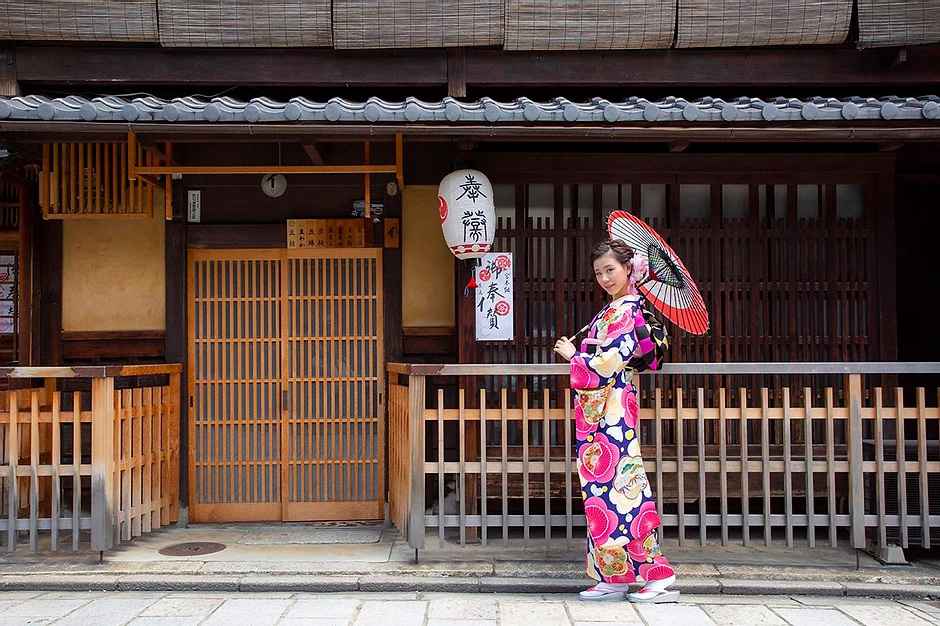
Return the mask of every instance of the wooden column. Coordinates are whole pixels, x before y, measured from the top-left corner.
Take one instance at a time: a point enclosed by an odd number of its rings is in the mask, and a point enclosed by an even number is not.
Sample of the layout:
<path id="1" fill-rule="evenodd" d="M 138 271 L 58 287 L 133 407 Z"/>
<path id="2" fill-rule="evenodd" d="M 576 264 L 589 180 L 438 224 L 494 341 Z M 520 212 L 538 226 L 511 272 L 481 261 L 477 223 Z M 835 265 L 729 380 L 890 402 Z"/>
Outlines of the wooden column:
<path id="1" fill-rule="evenodd" d="M 862 549 L 866 548 L 864 509 L 865 497 L 864 490 L 863 453 L 862 438 L 863 434 L 862 421 L 862 389 L 861 374 L 852 374 L 846 377 L 845 388 L 845 395 L 848 412 L 847 437 L 849 468 L 849 475 L 850 527 L 852 546 L 857 549 Z"/>
<path id="2" fill-rule="evenodd" d="M 408 389 L 409 405 L 408 416 L 409 420 L 411 447 L 411 493 L 409 499 L 409 523 L 407 533 L 408 545 L 415 549 L 415 561 L 418 557 L 417 551 L 424 547 L 425 529 L 424 523 L 425 507 L 425 486 L 424 471 L 425 449 L 425 422 L 424 417 L 426 380 L 424 375 L 410 375 Z"/>
<path id="3" fill-rule="evenodd" d="M 93 549 L 100 553 L 110 549 L 114 542 L 114 520 L 115 512 L 114 489 L 114 426 L 115 414 L 113 378 L 94 378 L 92 382 L 92 475 L 91 479 L 92 515 L 91 544 Z"/>
<path id="4" fill-rule="evenodd" d="M 186 282 L 187 278 L 186 257 L 186 223 L 175 220 L 165 222 L 165 273 L 166 279 L 165 356 L 167 362 L 183 364 L 183 371 L 188 372 L 187 319 Z M 178 397 L 174 400 L 179 403 L 180 453 L 179 495 L 181 504 L 188 502 L 189 487 L 188 464 L 189 447 L 188 414 L 188 387 L 188 376 L 182 376 L 179 384 Z"/>

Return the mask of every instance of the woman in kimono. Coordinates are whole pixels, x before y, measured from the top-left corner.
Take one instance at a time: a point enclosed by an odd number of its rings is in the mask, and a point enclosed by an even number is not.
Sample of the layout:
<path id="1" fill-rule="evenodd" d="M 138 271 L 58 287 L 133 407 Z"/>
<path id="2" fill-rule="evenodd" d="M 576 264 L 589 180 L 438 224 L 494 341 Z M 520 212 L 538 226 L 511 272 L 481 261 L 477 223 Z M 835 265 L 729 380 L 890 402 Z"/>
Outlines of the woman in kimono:
<path id="1" fill-rule="evenodd" d="M 588 530 L 586 569 L 589 576 L 599 582 L 579 595 L 586 600 L 622 600 L 631 583 L 643 581 L 644 588 L 626 596 L 632 602 L 651 603 L 676 602 L 680 592 L 668 589 L 676 580 L 674 570 L 662 553 L 657 534 L 660 521 L 641 457 L 639 440 L 637 391 L 631 382 L 635 370 L 627 366 L 631 359 L 644 356 L 655 349 L 646 325 L 635 280 L 646 274 L 645 258 L 638 256 L 634 265 L 634 251 L 621 240 L 608 240 L 598 245 L 591 254 L 596 281 L 612 299 L 593 319 L 590 330 L 579 351 L 568 338 L 562 337 L 555 345 L 554 351 L 570 362 L 571 387 L 576 393 L 577 464 Z"/>

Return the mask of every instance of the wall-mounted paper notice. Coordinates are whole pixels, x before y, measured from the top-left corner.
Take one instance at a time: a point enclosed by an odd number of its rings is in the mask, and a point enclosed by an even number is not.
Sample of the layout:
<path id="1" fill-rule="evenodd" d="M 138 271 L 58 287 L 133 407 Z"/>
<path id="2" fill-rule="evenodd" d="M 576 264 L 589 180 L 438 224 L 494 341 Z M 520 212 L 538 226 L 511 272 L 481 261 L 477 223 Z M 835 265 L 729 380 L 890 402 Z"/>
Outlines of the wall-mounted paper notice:
<path id="1" fill-rule="evenodd" d="M 511 253 L 488 253 L 481 258 L 482 264 L 476 268 L 476 340 L 481 341 L 510 341 L 514 338 L 513 265 Z"/>

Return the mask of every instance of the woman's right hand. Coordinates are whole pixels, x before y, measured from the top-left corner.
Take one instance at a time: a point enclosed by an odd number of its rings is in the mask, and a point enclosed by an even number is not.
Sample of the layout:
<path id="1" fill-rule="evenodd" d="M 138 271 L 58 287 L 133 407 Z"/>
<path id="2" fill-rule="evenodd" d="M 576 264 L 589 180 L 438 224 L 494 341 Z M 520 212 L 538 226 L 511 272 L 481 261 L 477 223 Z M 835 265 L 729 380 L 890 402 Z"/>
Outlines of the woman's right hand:
<path id="1" fill-rule="evenodd" d="M 553 350 L 569 362 L 576 352 L 576 349 L 573 343 L 566 337 L 561 337 L 556 343 Z"/>

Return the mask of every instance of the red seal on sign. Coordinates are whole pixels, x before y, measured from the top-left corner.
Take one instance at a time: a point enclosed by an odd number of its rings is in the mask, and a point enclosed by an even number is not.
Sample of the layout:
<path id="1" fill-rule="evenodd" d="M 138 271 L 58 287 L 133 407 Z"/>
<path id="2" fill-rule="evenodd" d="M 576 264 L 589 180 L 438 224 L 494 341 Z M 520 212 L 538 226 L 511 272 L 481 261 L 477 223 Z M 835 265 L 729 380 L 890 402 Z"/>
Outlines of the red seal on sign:
<path id="1" fill-rule="evenodd" d="M 496 304 L 494 309 L 497 315 L 503 316 L 508 315 L 510 309 L 510 304 L 503 299 Z"/>
<path id="2" fill-rule="evenodd" d="M 508 269 L 511 264 L 509 257 L 505 255 L 500 255 L 496 260 L 497 266 L 502 269 Z"/>
<path id="3" fill-rule="evenodd" d="M 440 219 L 442 223 L 446 220 L 448 213 L 448 208 L 446 200 L 443 196 L 439 196 L 439 213 Z"/>
<path id="4" fill-rule="evenodd" d="M 479 274 L 479 277 L 482 282 L 485 282 L 490 280 L 492 276 L 490 271 L 488 270 L 490 269 L 482 269 Z"/>

